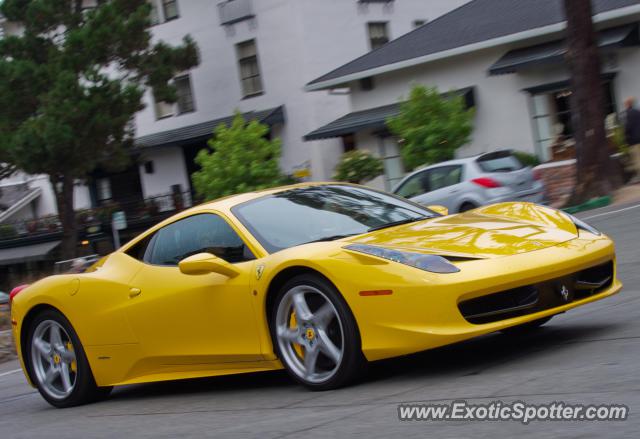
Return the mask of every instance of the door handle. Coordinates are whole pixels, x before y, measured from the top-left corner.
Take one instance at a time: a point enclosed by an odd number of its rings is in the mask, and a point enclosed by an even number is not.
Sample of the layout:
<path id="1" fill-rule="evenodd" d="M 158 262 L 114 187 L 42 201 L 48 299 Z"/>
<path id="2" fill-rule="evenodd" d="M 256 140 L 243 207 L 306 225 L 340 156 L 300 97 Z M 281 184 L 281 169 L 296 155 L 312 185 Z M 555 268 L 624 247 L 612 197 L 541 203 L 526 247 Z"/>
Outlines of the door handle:
<path id="1" fill-rule="evenodd" d="M 138 288 L 131 288 L 129 293 L 129 297 L 132 298 L 136 297 L 141 294 L 141 290 Z"/>

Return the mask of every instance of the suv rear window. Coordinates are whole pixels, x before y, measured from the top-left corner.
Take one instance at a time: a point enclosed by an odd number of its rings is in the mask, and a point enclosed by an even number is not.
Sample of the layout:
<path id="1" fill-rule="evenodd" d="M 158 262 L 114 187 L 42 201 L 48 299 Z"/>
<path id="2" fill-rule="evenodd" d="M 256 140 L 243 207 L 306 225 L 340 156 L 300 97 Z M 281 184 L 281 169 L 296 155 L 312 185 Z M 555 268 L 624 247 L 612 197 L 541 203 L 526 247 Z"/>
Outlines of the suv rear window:
<path id="1" fill-rule="evenodd" d="M 525 166 L 509 151 L 499 151 L 492 153 L 486 154 L 477 159 L 477 162 L 482 171 L 489 173 L 496 172 L 510 172 L 522 169 Z"/>

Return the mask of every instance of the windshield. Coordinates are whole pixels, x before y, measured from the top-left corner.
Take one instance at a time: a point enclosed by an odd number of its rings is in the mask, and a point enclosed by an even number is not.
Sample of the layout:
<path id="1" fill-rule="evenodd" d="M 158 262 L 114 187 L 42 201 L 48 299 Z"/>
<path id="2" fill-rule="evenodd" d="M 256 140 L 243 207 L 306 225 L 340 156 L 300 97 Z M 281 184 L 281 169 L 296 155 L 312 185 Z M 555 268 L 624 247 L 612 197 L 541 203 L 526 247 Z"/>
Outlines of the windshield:
<path id="1" fill-rule="evenodd" d="M 499 151 L 494 153 L 486 154 L 477 160 L 478 164 L 483 171 L 488 173 L 497 172 L 510 172 L 522 169 L 525 166 L 509 151 Z"/>
<path id="2" fill-rule="evenodd" d="M 255 237 L 269 253 L 310 242 L 337 239 L 348 236 L 361 234 L 384 227 L 439 216 L 434 212 L 415 204 L 388 194 L 365 188 L 342 185 L 325 185 L 293 189 L 263 197 L 233 207 L 232 212 Z"/>

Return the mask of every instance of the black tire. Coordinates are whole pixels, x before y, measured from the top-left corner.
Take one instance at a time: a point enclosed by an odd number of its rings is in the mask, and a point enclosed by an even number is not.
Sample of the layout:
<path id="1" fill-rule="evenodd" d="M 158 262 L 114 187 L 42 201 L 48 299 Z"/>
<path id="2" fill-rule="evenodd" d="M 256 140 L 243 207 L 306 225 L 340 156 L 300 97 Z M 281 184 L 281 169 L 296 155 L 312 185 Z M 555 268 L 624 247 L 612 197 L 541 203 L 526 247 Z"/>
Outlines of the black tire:
<path id="1" fill-rule="evenodd" d="M 461 213 L 475 209 L 477 206 L 473 203 L 469 202 L 464 202 L 460 207 L 459 209 L 459 213 Z"/>
<path id="2" fill-rule="evenodd" d="M 28 331 L 23 355 L 29 376 L 43 398 L 53 406 L 59 408 L 65 408 L 84 404 L 104 399 L 110 394 L 112 387 L 98 387 L 96 383 L 82 345 L 74 329 L 66 317 L 56 310 L 48 309 L 38 314 L 31 322 Z M 55 321 L 66 331 L 72 345 L 76 363 L 75 380 L 74 386 L 69 395 L 63 398 L 56 398 L 52 396 L 43 388 L 43 384 L 38 380 L 33 362 L 32 347 L 34 332 L 39 325 L 46 321 Z"/>
<path id="3" fill-rule="evenodd" d="M 510 335 L 520 335 L 528 333 L 536 330 L 546 323 L 551 320 L 553 316 L 549 316 L 523 324 L 501 330 L 502 333 Z"/>
<path id="4" fill-rule="evenodd" d="M 350 384 L 363 374 L 367 363 L 361 349 L 361 341 L 357 324 L 349 307 L 335 286 L 325 278 L 319 275 L 309 274 L 304 274 L 295 277 L 285 283 L 278 293 L 271 310 L 270 321 L 270 330 L 275 352 L 290 376 L 297 382 L 314 391 L 321 391 L 339 388 Z M 332 376 L 323 382 L 310 382 L 296 373 L 291 365 L 287 363 L 286 358 L 281 351 L 276 331 L 276 321 L 278 309 L 286 294 L 293 288 L 300 286 L 309 286 L 322 292 L 331 303 L 336 311 L 343 334 L 342 355 L 340 362 Z M 333 321 L 335 325 L 336 319 L 334 315 Z"/>

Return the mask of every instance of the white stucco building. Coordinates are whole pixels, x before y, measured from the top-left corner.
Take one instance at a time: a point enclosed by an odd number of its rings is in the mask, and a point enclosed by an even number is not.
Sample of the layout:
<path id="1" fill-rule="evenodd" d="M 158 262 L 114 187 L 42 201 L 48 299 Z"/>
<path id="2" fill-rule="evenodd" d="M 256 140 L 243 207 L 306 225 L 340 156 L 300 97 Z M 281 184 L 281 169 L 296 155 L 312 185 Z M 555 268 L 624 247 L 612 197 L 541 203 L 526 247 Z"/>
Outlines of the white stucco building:
<path id="1" fill-rule="evenodd" d="M 178 45 L 188 33 L 199 46 L 201 61 L 199 66 L 174 78 L 180 96 L 178 104 L 166 105 L 155 101 L 150 91 L 144 96 L 146 108 L 135 117 L 138 150 L 135 166 L 118 175 L 97 171 L 89 186 L 78 188 L 78 207 L 91 207 L 111 198 L 121 203 L 174 192 L 191 192 L 190 176 L 197 168 L 193 160 L 197 152 L 204 147 L 215 125 L 230 118 L 236 109 L 269 124 L 272 129 L 270 134 L 283 140 L 281 167 L 285 173 L 310 172 L 309 179 L 320 180 L 330 178 L 343 147 L 342 139 L 330 139 L 311 142 L 303 142 L 304 134 L 350 111 L 348 89 L 341 88 L 310 94 L 304 91 L 305 84 L 323 73 L 366 53 L 463 4 L 468 0 L 151 0 L 154 40 Z M 55 213 L 55 204 L 44 186 L 41 193 L 21 215 L 30 216 L 29 211 L 38 216 Z M 48 183 L 39 177 L 18 176 L 4 184 L 23 182 L 39 187 Z M 4 22 L 1 27 L 9 32 L 16 31 L 13 24 Z"/>
<path id="2" fill-rule="evenodd" d="M 474 133 L 471 143 L 458 151 L 462 157 L 502 148 L 511 148 L 535 154 L 544 160 L 549 159 L 551 143 L 560 135 L 568 138 L 572 136 L 569 73 L 563 58 L 567 48 L 563 40 L 566 25 L 562 0 L 474 0 L 461 7 L 395 40 L 378 50 L 353 60 L 311 81 L 305 89 L 313 93 L 323 93 L 335 87 L 349 87 L 351 110 L 329 124 L 319 125 L 305 136 L 309 140 L 352 137 L 355 147 L 372 151 L 385 159 L 386 177 L 373 181 L 374 185 L 390 188 L 404 175 L 396 141 L 387 131 L 384 122 L 387 117 L 397 114 L 399 102 L 405 98 L 414 84 L 438 87 L 442 92 L 457 90 L 465 96 L 468 105 L 475 107 Z M 640 18 L 640 3 L 636 0 L 592 0 L 602 59 L 605 113 L 621 112 L 625 96 L 640 96 L 640 35 L 638 29 Z"/>

